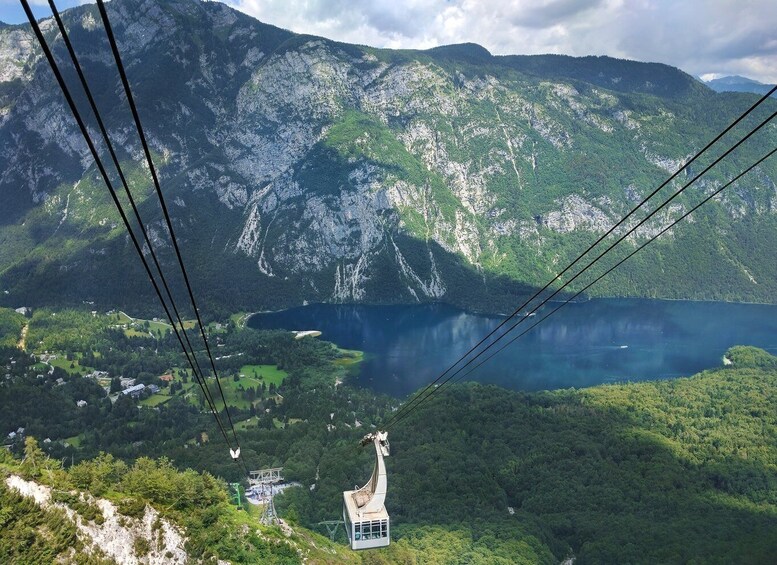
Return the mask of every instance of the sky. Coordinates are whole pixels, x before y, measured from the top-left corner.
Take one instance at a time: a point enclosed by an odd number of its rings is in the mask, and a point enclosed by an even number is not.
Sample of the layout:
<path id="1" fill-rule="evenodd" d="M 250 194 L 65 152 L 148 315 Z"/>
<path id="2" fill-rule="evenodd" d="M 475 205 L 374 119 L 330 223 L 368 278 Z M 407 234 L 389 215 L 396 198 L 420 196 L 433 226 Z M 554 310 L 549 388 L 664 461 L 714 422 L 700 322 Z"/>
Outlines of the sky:
<path id="1" fill-rule="evenodd" d="M 472 42 L 480 44 L 494 54 L 529 54 L 556 53 L 576 56 L 601 55 L 668 64 L 705 79 L 728 75 L 741 75 L 767 83 L 777 83 L 777 7 L 774 0 L 224 0 L 227 4 L 265 22 L 297 32 L 318 35 L 344 42 L 391 48 L 425 48 L 454 43 Z M 17 24 L 25 19 L 17 0 L 0 0 L 0 20 Z M 30 0 L 40 18 L 47 14 L 45 0 Z M 58 0 L 60 10 L 85 0 Z"/>

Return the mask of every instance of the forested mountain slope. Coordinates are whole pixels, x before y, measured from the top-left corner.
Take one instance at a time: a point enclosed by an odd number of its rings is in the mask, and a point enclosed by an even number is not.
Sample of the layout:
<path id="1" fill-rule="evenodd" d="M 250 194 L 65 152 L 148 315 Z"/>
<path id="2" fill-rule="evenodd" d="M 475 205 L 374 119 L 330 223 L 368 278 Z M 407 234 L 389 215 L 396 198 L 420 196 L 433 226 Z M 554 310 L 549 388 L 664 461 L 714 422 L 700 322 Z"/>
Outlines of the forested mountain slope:
<path id="1" fill-rule="evenodd" d="M 50 561 L 60 553 L 85 552 L 91 544 L 80 526 L 61 519 L 69 507 L 92 532 L 123 517 L 132 554 L 181 553 L 196 558 L 214 555 L 239 563 L 274 562 L 353 563 L 555 563 L 574 555 L 578 563 L 768 563 L 777 550 L 777 359 L 756 348 L 736 347 L 726 352 L 726 366 L 688 378 L 524 394 L 470 382 L 443 392 L 391 429 L 387 507 L 392 517 L 392 544 L 388 550 L 354 554 L 307 531 L 339 516 L 343 489 L 366 480 L 374 462 L 372 453 L 355 447 L 364 430 L 386 421 L 397 401 L 344 385 L 324 384 L 332 374 L 331 347 L 315 340 L 291 341 L 303 363 L 287 367 L 291 377 L 281 386 L 284 401 L 255 418 L 235 409 L 243 455 L 252 467 L 283 466 L 285 478 L 301 483 L 277 498 L 278 513 L 294 528 L 292 536 L 258 527 L 257 518 L 229 508 L 224 484 L 209 474 L 176 471 L 168 460 L 152 461 L 141 454 L 167 455 L 180 470 L 190 467 L 235 480 L 245 478 L 226 456 L 223 442 L 202 440 L 202 430 L 217 439 L 211 414 L 173 400 L 155 408 L 86 397 L 100 411 L 69 418 L 68 427 L 90 417 L 78 448 L 63 445 L 72 429 L 57 429 L 47 414 L 28 426 L 51 436 L 41 444 L 50 460 L 29 437 L 12 445 L 22 462 L 0 449 L 0 561 L 14 563 Z M 20 422 L 28 412 L 21 401 L 39 389 L 39 410 L 72 398 L 74 383 L 91 380 L 76 376 L 60 387 L 24 373 L 17 357 L 16 374 L 3 388 L 2 399 L 13 393 L 18 401 L 4 406 L 3 417 Z M 66 506 L 42 508 L 20 498 L 17 491 L 33 492 L 11 475 L 55 487 L 52 500 Z M 152 536 L 144 533 L 136 519 L 153 512 L 162 514 Z M 260 335 L 276 356 L 287 349 L 271 345 L 280 336 Z M 158 531 L 174 531 L 178 536 L 159 536 Z M 98 448 L 115 454 L 94 456 Z M 85 449 L 95 460 L 82 460 Z"/>
<path id="2" fill-rule="evenodd" d="M 0 454 L 0 501 L 2 510 L 0 552 L 3 563 L 20 564 L 65 562 L 95 565 L 148 563 L 181 564 L 195 562 L 290 564 L 301 563 L 359 563 L 359 559 L 321 536 L 301 528 L 259 526 L 256 516 L 237 509 L 229 501 L 226 484 L 207 473 L 199 474 L 192 471 L 177 472 L 167 460 L 140 459 L 131 466 L 108 455 L 78 464 L 65 471 L 60 462 L 47 457 L 33 438 L 27 438 L 23 462 L 13 461 L 4 449 Z"/>
<path id="3" fill-rule="evenodd" d="M 466 44 L 421 51 L 396 51 L 349 45 L 292 33 L 258 22 L 221 4 L 191 0 L 115 0 L 107 5 L 187 260 L 198 290 L 214 306 L 274 307 L 310 301 L 398 302 L 440 300 L 491 309 L 503 308 L 528 286 L 543 283 L 567 260 L 602 233 L 756 99 L 749 94 L 717 94 L 679 70 L 665 66 L 599 57 L 492 56 L 480 46 Z M 101 180 L 27 25 L 0 28 L 0 287 L 4 304 L 89 301 L 141 303 L 150 291 Z M 777 251 L 772 241 L 777 222 L 776 167 L 772 159 L 595 289 L 599 294 L 772 301 L 777 294 Z M 95 5 L 67 10 L 64 17 L 154 239 L 165 247 L 160 211 L 151 198 L 150 183 Z M 634 246 L 776 144 L 777 130 L 769 125 L 763 135 L 687 193 L 627 243 Z M 51 18 L 41 24 L 60 61 L 67 61 L 64 46 Z M 703 168 L 708 159 L 689 167 L 665 195 Z M 750 125 L 776 109 L 770 100 Z M 485 289 L 490 299 L 475 299 Z M 168 243 L 161 254 L 170 260 Z"/>
<path id="4" fill-rule="evenodd" d="M 717 92 L 749 92 L 759 94 L 764 94 L 770 91 L 773 85 L 766 84 L 741 76 L 736 75 L 732 76 L 726 76 L 706 81 L 705 84 Z"/>
<path id="5" fill-rule="evenodd" d="M 755 348 L 735 347 L 725 354 L 729 365 L 686 378 L 534 393 L 517 393 L 472 383 L 441 393 L 391 430 L 392 455 L 387 461 L 390 480 L 387 501 L 396 535 L 414 546 L 435 529 L 462 533 L 478 542 L 461 561 L 450 555 L 432 563 L 495 562 L 477 558 L 477 548 L 487 548 L 505 560 L 537 562 L 544 544 L 559 561 L 574 554 L 577 563 L 769 563 L 777 548 L 777 417 L 775 357 Z M 349 467 L 353 451 L 348 444 L 330 444 L 326 432 L 312 427 L 301 440 L 310 452 L 323 449 L 319 467 L 336 480 L 316 480 L 317 488 L 288 491 L 279 502 L 280 511 L 312 524 L 330 514 L 339 494 L 337 485 L 354 475 Z M 310 483 L 317 469 L 304 463 L 293 446 L 294 461 Z M 429 548 L 429 555 L 445 556 L 443 540 Z M 362 455 L 362 474 L 367 477 L 371 463 L 369 453 Z M 273 432 L 261 434 L 268 442 Z"/>

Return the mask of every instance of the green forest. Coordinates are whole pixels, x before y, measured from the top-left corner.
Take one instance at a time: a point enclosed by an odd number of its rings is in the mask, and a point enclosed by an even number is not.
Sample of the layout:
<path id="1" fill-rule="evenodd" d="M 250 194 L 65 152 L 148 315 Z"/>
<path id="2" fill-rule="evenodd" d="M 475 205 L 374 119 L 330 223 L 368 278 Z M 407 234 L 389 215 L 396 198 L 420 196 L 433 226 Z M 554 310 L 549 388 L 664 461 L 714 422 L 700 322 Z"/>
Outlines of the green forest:
<path id="1" fill-rule="evenodd" d="M 732 347 L 719 366 L 689 378 L 533 393 L 512 392 L 495 386 L 466 383 L 449 388 L 391 429 L 387 507 L 392 518 L 392 546 L 384 550 L 328 559 L 370 563 L 555 563 L 574 555 L 577 563 L 766 563 L 777 548 L 777 358 L 755 347 Z M 257 524 L 256 517 L 228 507 L 225 481 L 244 481 L 244 472 L 230 460 L 225 446 L 168 333 L 128 337 L 125 329 L 116 327 L 116 315 L 47 310 L 24 320 L 35 343 L 51 344 L 56 334 L 64 366 L 52 367 L 40 362 L 42 352 L 7 346 L 1 350 L 7 375 L 0 383 L 0 432 L 25 431 L 10 440 L 4 469 L 24 467 L 25 451 L 33 448 L 69 486 L 118 500 L 126 495 L 167 511 L 189 531 L 192 556 L 208 554 L 248 564 L 266 549 L 254 539 L 249 545 L 225 534 L 239 524 Z M 349 372 L 359 358 L 319 339 L 295 339 L 290 332 L 260 332 L 225 322 L 211 335 L 220 346 L 219 373 L 235 390 L 230 409 L 249 468 L 282 467 L 285 479 L 301 483 L 276 498 L 279 514 L 306 539 L 325 533 L 317 523 L 339 518 L 343 490 L 368 480 L 374 454 L 356 447 L 363 433 L 388 420 L 401 401 L 349 385 Z M 27 515 L 28 503 L 3 490 L 4 526 L 24 523 L 29 541 L 6 543 L 0 556 L 21 563 L 41 546 L 60 548 L 73 532 L 52 529 L 50 511 Z M 81 376 L 85 371 L 102 371 L 161 385 L 159 405 L 110 392 L 115 380 Z M 260 374 L 240 377 L 244 367 L 275 367 L 271 375 L 287 374 L 279 383 L 242 388 L 241 378 L 255 384 Z M 171 490 L 211 492 L 170 506 Z M 90 321 L 81 332 L 67 331 L 79 317 Z M 299 551 L 278 556 L 279 562 L 297 562 Z M 343 551 L 345 538 L 341 530 L 332 551 Z M 176 375 L 170 384 L 158 379 L 163 373 Z"/>
<path id="2" fill-rule="evenodd" d="M 67 562 L 89 564 L 113 563 L 105 554 L 91 548 L 87 551 L 77 535 L 75 525 L 63 515 L 65 508 L 75 510 L 80 520 L 100 525 L 106 520 L 96 498 L 111 501 L 125 521 L 144 517 L 147 505 L 152 505 L 166 518 L 186 529 L 186 552 L 192 559 L 210 561 L 216 556 L 237 563 L 293 564 L 302 562 L 294 546 L 302 541 L 310 550 L 315 544 L 326 545 L 324 538 L 308 532 L 305 536 L 317 538 L 312 542 L 293 538 L 287 540 L 277 527 L 255 528 L 255 517 L 237 510 L 230 502 L 225 484 L 208 473 L 179 472 L 165 459 L 155 460 L 140 458 L 131 465 L 106 454 L 63 470 L 61 462 L 47 457 L 33 437 L 25 441 L 24 457 L 21 462 L 11 459 L 4 450 L 0 454 L 0 475 L 4 478 L 12 474 L 53 487 L 52 496 L 58 507 L 41 508 L 6 485 L 0 483 L 0 500 L 2 511 L 0 522 L 0 560 L 4 563 L 51 563 L 65 558 Z M 134 557 L 143 559 L 158 540 L 135 538 Z M 329 547 L 327 553 L 337 553 L 337 548 Z M 161 532 L 161 522 L 154 528 Z"/>

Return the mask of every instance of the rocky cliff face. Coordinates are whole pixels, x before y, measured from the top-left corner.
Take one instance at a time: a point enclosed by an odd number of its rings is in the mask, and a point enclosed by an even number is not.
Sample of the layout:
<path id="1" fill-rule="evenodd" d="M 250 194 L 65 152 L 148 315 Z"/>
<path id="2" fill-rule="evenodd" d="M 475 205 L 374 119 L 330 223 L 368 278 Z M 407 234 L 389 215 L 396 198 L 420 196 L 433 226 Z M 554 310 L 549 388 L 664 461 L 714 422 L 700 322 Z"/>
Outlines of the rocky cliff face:
<path id="1" fill-rule="evenodd" d="M 377 50 L 297 35 L 262 24 L 220 4 L 183 0 L 156 1 L 114 0 L 108 8 L 153 150 L 184 252 L 203 291 L 216 302 L 247 307 L 279 306 L 309 301 L 465 301 L 486 288 L 507 300 L 524 284 L 544 283 L 563 263 L 608 228 L 753 101 L 743 95 L 716 95 L 685 74 L 668 67 L 601 58 L 493 57 L 479 46 L 465 45 L 420 52 Z M 27 26 L 0 28 L 0 154 L 5 164 L 0 179 L 0 240 L 0 287 L 17 297 L 47 289 L 74 300 L 115 300 L 127 277 L 117 275 L 135 260 L 83 142 Z M 775 164 L 769 162 L 720 198 L 697 221 L 677 229 L 627 271 L 617 274 L 600 292 L 611 294 L 767 299 L 774 296 L 777 260 L 766 235 L 776 222 Z M 142 206 L 144 218 L 164 248 L 164 234 L 140 158 L 141 154 L 94 6 L 69 10 L 64 17 Z M 775 144 L 777 133 L 773 128 L 635 235 L 630 244 L 638 243 Z M 67 57 L 52 20 L 42 23 L 60 61 Z M 703 168 L 694 164 L 681 181 Z M 710 248 L 688 247 L 705 240 Z"/>
<path id="2" fill-rule="evenodd" d="M 162 516 L 152 507 L 146 506 L 139 517 L 134 518 L 121 515 L 115 504 L 108 500 L 96 498 L 87 493 L 77 492 L 68 493 L 73 500 L 93 506 L 99 514 L 99 521 L 87 520 L 66 503 L 55 501 L 52 487 L 26 480 L 17 475 L 9 475 L 5 481 L 7 487 L 27 498 L 32 498 L 41 509 L 56 508 L 62 511 L 66 519 L 74 523 L 77 529 L 78 550 L 73 546 L 70 555 L 62 557 L 75 561 L 88 557 L 95 559 L 130 565 L 146 564 L 182 564 L 189 561 L 185 546 L 186 538 L 181 528 Z"/>

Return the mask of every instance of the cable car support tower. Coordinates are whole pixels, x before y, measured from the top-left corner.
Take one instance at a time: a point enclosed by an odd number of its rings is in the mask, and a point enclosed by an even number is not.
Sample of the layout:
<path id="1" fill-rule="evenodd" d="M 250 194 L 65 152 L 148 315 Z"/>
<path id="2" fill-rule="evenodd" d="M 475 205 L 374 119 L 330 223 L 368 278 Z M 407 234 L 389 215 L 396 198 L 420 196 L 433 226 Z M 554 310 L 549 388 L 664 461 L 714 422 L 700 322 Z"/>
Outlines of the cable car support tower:
<path id="1" fill-rule="evenodd" d="M 263 505 L 263 512 L 260 520 L 263 525 L 271 525 L 277 523 L 279 519 L 274 506 L 274 494 L 273 487 L 275 484 L 284 481 L 281 475 L 282 467 L 280 468 L 270 468 L 253 471 L 250 472 L 248 482 L 253 487 L 260 487 L 261 498 L 265 501 Z"/>

